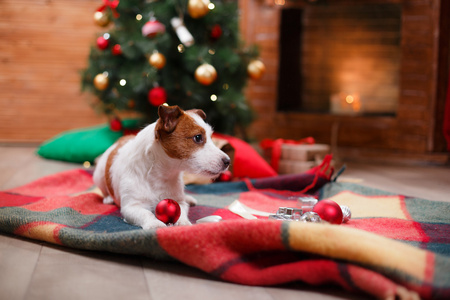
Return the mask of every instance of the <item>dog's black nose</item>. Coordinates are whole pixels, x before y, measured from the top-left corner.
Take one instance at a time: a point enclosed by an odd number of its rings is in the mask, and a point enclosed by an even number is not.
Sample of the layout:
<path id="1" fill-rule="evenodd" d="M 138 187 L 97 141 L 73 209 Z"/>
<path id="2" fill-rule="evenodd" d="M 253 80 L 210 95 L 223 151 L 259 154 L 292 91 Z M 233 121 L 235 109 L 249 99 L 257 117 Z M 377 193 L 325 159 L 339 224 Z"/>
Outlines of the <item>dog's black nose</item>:
<path id="1" fill-rule="evenodd" d="M 224 167 L 224 169 L 228 167 L 229 166 L 231 162 L 229 157 L 223 157 L 222 160 Z"/>

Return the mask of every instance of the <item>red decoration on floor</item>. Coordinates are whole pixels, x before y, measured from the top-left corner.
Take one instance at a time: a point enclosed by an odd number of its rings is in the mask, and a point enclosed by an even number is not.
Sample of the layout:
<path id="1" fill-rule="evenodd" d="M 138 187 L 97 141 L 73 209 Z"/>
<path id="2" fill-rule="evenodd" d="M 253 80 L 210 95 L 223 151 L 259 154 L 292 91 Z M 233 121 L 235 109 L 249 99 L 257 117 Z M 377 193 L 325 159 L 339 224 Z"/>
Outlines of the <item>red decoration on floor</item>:
<path id="1" fill-rule="evenodd" d="M 110 122 L 110 129 L 113 131 L 118 132 L 116 131 L 121 131 L 123 127 L 121 120 L 117 117 L 114 117 Z"/>
<path id="2" fill-rule="evenodd" d="M 181 212 L 180 206 L 179 205 L 175 200 L 169 199 L 164 199 L 158 203 L 155 209 L 155 216 L 161 221 L 166 224 L 173 224 L 177 222 L 180 216 Z"/>
<path id="3" fill-rule="evenodd" d="M 224 172 L 219 176 L 219 177 L 217 181 L 222 182 L 227 182 L 232 181 L 233 177 L 232 172 L 228 170 Z"/>
<path id="4" fill-rule="evenodd" d="M 234 178 L 260 178 L 276 176 L 277 174 L 272 168 L 259 154 L 252 146 L 243 140 L 232 136 L 221 134 L 215 132 L 213 136 L 217 138 L 226 140 L 233 148 L 235 151 L 234 158 L 232 163 L 233 167 L 232 173 Z"/>
<path id="5" fill-rule="evenodd" d="M 151 90 L 150 91 L 148 95 L 148 99 L 151 104 L 156 107 L 163 104 L 167 101 L 167 94 L 164 88 L 160 87 L 156 87 Z"/>
<path id="6" fill-rule="evenodd" d="M 335 202 L 331 200 L 320 200 L 314 207 L 312 211 L 318 214 L 321 218 L 323 220 L 333 224 L 337 224 L 337 225 L 341 224 L 343 219 L 343 215 L 341 207 Z"/>

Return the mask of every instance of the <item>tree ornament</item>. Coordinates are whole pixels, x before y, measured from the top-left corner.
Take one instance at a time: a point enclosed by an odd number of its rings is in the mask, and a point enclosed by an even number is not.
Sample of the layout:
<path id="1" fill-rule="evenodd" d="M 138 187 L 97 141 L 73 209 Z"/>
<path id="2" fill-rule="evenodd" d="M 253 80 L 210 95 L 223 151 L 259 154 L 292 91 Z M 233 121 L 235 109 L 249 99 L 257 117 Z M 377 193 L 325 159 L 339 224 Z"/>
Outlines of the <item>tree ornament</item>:
<path id="1" fill-rule="evenodd" d="M 301 217 L 300 216 L 300 221 L 305 222 L 317 223 L 321 223 L 322 221 L 320 217 L 317 213 L 310 211 L 308 212 L 303 213 Z"/>
<path id="2" fill-rule="evenodd" d="M 210 35 L 211 39 L 216 40 L 217 40 L 221 37 L 222 33 L 222 30 L 220 25 L 219 24 L 215 24 L 217 25 L 214 25 L 211 31 Z"/>
<path id="3" fill-rule="evenodd" d="M 110 124 L 110 129 L 115 132 L 121 131 L 123 127 L 121 120 L 116 116 L 110 120 L 109 126 Z"/>
<path id="4" fill-rule="evenodd" d="M 146 22 L 142 28 L 142 35 L 146 37 L 153 38 L 157 36 L 158 35 L 165 33 L 165 25 L 155 19 L 149 20 L 151 21 Z"/>
<path id="5" fill-rule="evenodd" d="M 99 7 L 97 11 L 102 11 L 102 12 L 108 7 L 109 7 L 114 17 L 117 18 L 120 16 L 117 11 L 116 9 L 119 4 L 120 1 L 118 0 L 103 0 L 103 5 L 100 7 Z"/>
<path id="6" fill-rule="evenodd" d="M 108 48 L 109 44 L 109 34 L 105 34 L 102 36 L 98 37 L 96 43 L 97 41 L 97 46 L 100 50 L 104 50 Z"/>
<path id="7" fill-rule="evenodd" d="M 343 218 L 342 223 L 344 223 L 348 222 L 351 218 L 351 212 L 349 207 L 348 206 L 340 205 L 343 215 Z"/>
<path id="8" fill-rule="evenodd" d="M 302 210 L 298 208 L 286 207 L 279 207 L 275 215 L 269 215 L 268 219 L 280 220 L 295 221 L 299 221 L 301 217 L 302 211 Z"/>
<path id="9" fill-rule="evenodd" d="M 109 84 L 108 72 L 104 72 L 96 75 L 93 82 L 95 87 L 99 90 L 101 91 L 106 90 Z"/>
<path id="10" fill-rule="evenodd" d="M 157 219 L 166 224 L 175 224 L 178 220 L 180 216 L 181 212 L 180 206 L 179 205 L 175 200 L 169 199 L 164 199 L 157 204 L 155 208 L 155 215 Z"/>
<path id="11" fill-rule="evenodd" d="M 167 94 L 164 88 L 160 87 L 155 87 L 149 91 L 148 95 L 148 99 L 151 105 L 158 107 L 163 104 L 167 101 Z"/>
<path id="12" fill-rule="evenodd" d="M 111 49 L 113 55 L 117 56 L 122 54 L 122 50 L 120 44 L 116 44 L 112 47 L 112 51 Z"/>
<path id="13" fill-rule="evenodd" d="M 178 18 L 179 17 L 175 17 L 171 19 L 171 24 L 175 31 L 178 37 L 182 44 L 183 44 L 187 47 L 192 46 L 195 42 L 193 37 L 189 31 L 188 31 L 183 22 L 182 19 Z"/>
<path id="14" fill-rule="evenodd" d="M 322 220 L 326 221 L 333 224 L 341 224 L 343 220 L 343 215 L 341 207 L 335 202 L 331 200 L 321 200 L 314 206 L 313 211 L 314 212 L 318 214 Z"/>
<path id="15" fill-rule="evenodd" d="M 165 66 L 166 62 L 166 59 L 164 55 L 158 52 L 154 52 L 149 58 L 149 64 L 156 68 L 157 70 L 161 69 Z"/>
<path id="16" fill-rule="evenodd" d="M 94 14 L 93 18 L 96 25 L 103 27 L 105 27 L 110 23 L 110 19 L 108 14 L 103 11 L 96 11 Z"/>
<path id="17" fill-rule="evenodd" d="M 201 18 L 202 17 L 206 15 L 209 11 L 209 7 L 210 1 L 208 0 L 189 0 L 188 3 L 188 12 L 191 17 L 195 19 Z"/>
<path id="18" fill-rule="evenodd" d="M 204 63 L 197 68 L 195 72 L 195 79 L 200 83 L 203 85 L 209 85 L 214 82 L 217 78 L 217 72 L 213 66 L 209 64 L 205 63 Z"/>
<path id="19" fill-rule="evenodd" d="M 265 66 L 262 61 L 258 60 L 252 60 L 249 64 L 247 68 L 247 72 L 249 76 L 253 79 L 257 79 L 261 78 L 265 71 Z"/>

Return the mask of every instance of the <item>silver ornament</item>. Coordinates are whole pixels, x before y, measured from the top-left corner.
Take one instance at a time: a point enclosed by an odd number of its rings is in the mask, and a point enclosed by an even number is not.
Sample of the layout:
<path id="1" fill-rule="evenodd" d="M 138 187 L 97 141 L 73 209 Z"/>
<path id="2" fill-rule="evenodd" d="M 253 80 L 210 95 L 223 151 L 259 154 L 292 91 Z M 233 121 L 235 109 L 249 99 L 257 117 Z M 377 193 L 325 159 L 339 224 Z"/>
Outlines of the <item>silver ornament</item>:
<path id="1" fill-rule="evenodd" d="M 347 206 L 342 205 L 340 206 L 342 211 L 343 215 L 342 223 L 344 223 L 348 222 L 351 218 L 351 211 L 349 207 Z"/>
<path id="2" fill-rule="evenodd" d="M 304 222 L 321 223 L 322 221 L 322 220 L 318 214 L 314 212 L 306 212 L 301 216 L 300 221 Z"/>
<path id="3" fill-rule="evenodd" d="M 312 211 L 313 208 L 316 203 L 317 205 L 318 200 L 316 198 L 312 197 L 299 197 L 298 200 L 299 204 L 303 211 L 304 212 Z"/>
<path id="4" fill-rule="evenodd" d="M 269 219 L 282 220 L 296 221 L 300 220 L 303 210 L 298 208 L 280 207 L 277 211 L 275 215 L 269 215 Z"/>

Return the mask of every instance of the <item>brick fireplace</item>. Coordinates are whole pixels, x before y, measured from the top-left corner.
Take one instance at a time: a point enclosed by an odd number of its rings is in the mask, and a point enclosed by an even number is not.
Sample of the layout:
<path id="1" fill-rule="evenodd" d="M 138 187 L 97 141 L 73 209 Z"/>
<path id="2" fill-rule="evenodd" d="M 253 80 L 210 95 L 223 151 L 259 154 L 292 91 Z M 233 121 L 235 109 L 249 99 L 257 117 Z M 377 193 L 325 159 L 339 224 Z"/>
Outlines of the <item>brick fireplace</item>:
<path id="1" fill-rule="evenodd" d="M 331 144 L 333 151 L 342 158 L 387 158 L 417 161 L 447 162 L 449 155 L 445 151 L 445 142 L 442 132 L 443 115 L 449 67 L 450 11 L 450 1 L 439 0 L 249 0 L 240 2 L 241 14 L 241 29 L 245 41 L 258 44 L 267 70 L 265 76 L 258 81 L 251 81 L 246 94 L 259 117 L 249 130 L 250 136 L 258 139 L 269 138 L 281 138 L 298 139 L 312 135 L 318 142 Z"/>

